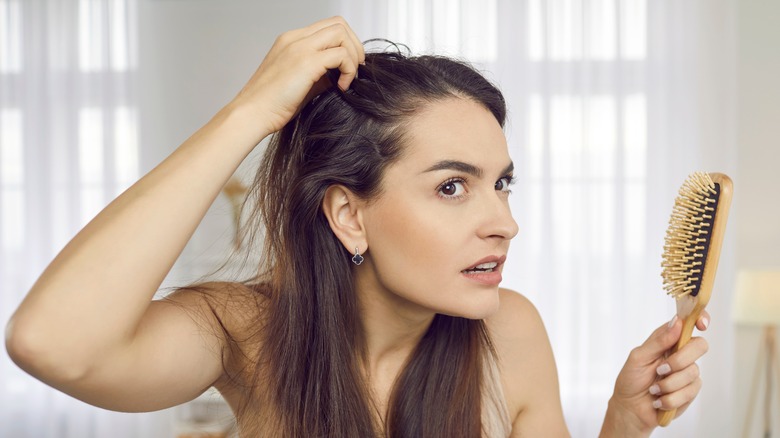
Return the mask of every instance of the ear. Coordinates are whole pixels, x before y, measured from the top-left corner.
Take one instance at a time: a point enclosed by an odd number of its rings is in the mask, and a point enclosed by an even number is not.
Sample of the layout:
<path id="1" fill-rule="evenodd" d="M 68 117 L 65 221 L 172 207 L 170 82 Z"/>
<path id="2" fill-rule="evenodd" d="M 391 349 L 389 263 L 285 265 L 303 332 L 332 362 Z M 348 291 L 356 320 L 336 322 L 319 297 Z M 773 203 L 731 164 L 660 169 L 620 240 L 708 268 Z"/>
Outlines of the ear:
<path id="1" fill-rule="evenodd" d="M 322 204 L 322 208 L 325 215 L 333 232 L 350 254 L 354 254 L 356 248 L 363 254 L 368 248 L 362 217 L 362 209 L 364 202 L 345 187 L 340 185 L 334 185 L 327 188 Z"/>

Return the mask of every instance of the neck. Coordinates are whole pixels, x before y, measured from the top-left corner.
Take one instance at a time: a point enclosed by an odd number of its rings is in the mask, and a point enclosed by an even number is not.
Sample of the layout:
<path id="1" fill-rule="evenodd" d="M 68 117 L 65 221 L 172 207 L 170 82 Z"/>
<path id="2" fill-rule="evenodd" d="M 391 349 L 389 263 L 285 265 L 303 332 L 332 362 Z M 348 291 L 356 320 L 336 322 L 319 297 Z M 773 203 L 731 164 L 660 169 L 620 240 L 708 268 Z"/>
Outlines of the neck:
<path id="1" fill-rule="evenodd" d="M 429 327 L 435 315 L 433 311 L 412 303 L 385 289 L 371 273 L 370 267 L 364 264 L 355 276 L 355 286 L 359 302 L 366 349 L 363 365 L 369 378 L 386 377 L 390 374 L 395 375 L 419 342 Z"/>

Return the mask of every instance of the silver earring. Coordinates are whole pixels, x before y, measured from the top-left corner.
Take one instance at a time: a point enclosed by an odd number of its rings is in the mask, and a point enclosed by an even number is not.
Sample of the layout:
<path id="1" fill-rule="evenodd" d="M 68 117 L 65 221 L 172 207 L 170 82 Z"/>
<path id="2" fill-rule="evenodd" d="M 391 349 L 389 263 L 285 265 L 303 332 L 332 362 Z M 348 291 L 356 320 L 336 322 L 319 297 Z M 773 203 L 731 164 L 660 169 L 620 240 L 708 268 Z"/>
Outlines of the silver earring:
<path id="1" fill-rule="evenodd" d="M 352 258 L 352 260 L 355 265 L 359 265 L 364 261 L 364 257 L 360 255 L 358 246 L 355 249 L 355 254 Z"/>

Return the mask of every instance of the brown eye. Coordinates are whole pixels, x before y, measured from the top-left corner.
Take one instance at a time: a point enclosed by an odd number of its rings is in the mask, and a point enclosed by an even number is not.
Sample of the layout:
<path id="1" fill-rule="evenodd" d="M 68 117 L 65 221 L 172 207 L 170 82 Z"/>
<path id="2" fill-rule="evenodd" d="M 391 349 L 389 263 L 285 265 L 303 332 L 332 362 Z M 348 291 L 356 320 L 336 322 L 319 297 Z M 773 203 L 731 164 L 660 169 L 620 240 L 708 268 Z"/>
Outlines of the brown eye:
<path id="1" fill-rule="evenodd" d="M 439 188 L 438 191 L 441 196 L 448 198 L 458 197 L 463 195 L 464 190 L 463 181 L 457 180 L 452 180 L 444 182 Z"/>
<path id="2" fill-rule="evenodd" d="M 441 193 L 445 195 L 451 196 L 455 194 L 457 189 L 454 183 L 451 182 L 444 185 L 441 190 Z"/>
<path id="3" fill-rule="evenodd" d="M 505 176 L 498 180 L 495 184 L 495 190 L 497 191 L 510 192 L 509 187 L 513 182 L 513 178 L 509 176 Z"/>

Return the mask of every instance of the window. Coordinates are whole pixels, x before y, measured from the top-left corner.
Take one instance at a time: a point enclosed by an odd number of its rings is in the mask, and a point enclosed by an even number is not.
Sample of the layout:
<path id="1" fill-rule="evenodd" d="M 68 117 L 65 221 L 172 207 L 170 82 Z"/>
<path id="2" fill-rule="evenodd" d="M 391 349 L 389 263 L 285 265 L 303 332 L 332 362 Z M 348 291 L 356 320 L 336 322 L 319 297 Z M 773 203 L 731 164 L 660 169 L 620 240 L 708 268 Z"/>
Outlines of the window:
<path id="1" fill-rule="evenodd" d="M 138 178 L 137 110 L 132 92 L 132 82 L 137 65 L 134 0 L 79 0 L 77 8 L 50 3 L 35 6 L 19 0 L 0 0 L 0 88 L 4 91 L 0 96 L 0 202 L 4 210 L 0 218 L 0 246 L 5 252 L 20 251 L 32 235 L 42 235 L 38 222 L 29 220 L 31 214 L 50 216 L 58 220 L 45 222 L 51 229 L 45 235 L 51 234 L 50 245 L 45 251 L 55 253 L 104 206 Z"/>
<path id="2" fill-rule="evenodd" d="M 0 113 L 0 186 L 2 190 L 1 204 L 0 204 L 2 231 L 0 235 L 4 250 L 11 252 L 19 252 L 22 247 L 22 237 L 25 233 L 24 224 L 24 195 L 23 184 L 24 176 L 22 138 L 22 115 L 20 109 L 10 108 L 1 108 Z"/>
<path id="3" fill-rule="evenodd" d="M 391 40 L 405 43 L 415 50 L 433 49 L 438 54 L 462 55 L 475 62 L 492 62 L 496 60 L 498 43 L 497 22 L 497 0 L 461 0 L 457 1 L 445 0 L 420 1 L 416 0 L 397 0 L 388 2 L 388 36 Z"/>
<path id="4" fill-rule="evenodd" d="M 60 249 L 102 208 L 138 178 L 138 119 L 133 87 L 137 63 L 135 36 L 135 0 L 81 0 L 77 2 L 0 0 L 0 321 L 7 321 L 35 280 Z M 46 436 L 53 424 L 78 436 L 88 436 L 78 428 L 90 421 L 81 404 L 45 386 L 12 364 L 7 355 L 0 354 L 0 427 L 12 436 Z M 46 421 L 41 421 L 41 406 L 46 406 Z"/>
<path id="5" fill-rule="evenodd" d="M 604 406 L 614 386 L 614 364 L 622 364 L 628 351 L 617 347 L 626 342 L 619 329 L 622 321 L 615 320 L 614 303 L 632 279 L 633 273 L 646 271 L 648 249 L 645 217 L 648 213 L 648 87 L 646 79 L 648 49 L 646 0 L 563 0 L 425 1 L 397 0 L 388 2 L 388 30 L 392 39 L 409 44 L 415 53 L 433 52 L 461 56 L 472 61 L 503 89 L 509 108 L 507 135 L 518 181 L 510 201 L 521 232 L 512 244 L 512 264 L 504 269 L 506 286 L 520 288 L 536 305 L 544 317 L 556 353 L 563 400 L 567 413 L 579 406 Z"/>

